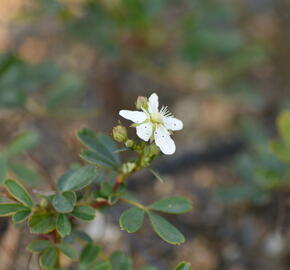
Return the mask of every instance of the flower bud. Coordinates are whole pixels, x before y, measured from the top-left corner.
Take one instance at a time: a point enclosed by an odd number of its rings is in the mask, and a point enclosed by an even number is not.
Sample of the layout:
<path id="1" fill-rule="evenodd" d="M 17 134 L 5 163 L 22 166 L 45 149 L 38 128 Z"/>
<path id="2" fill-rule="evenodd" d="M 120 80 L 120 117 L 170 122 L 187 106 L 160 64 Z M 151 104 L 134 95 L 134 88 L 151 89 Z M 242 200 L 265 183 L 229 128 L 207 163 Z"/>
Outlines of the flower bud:
<path id="1" fill-rule="evenodd" d="M 126 147 L 130 148 L 134 146 L 134 141 L 130 139 L 126 141 L 125 144 Z"/>
<path id="2" fill-rule="evenodd" d="M 113 128 L 113 137 L 115 141 L 119 142 L 123 142 L 127 140 L 127 131 L 126 127 L 122 126 L 123 125 L 119 125 Z"/>
<path id="3" fill-rule="evenodd" d="M 147 108 L 148 106 L 148 101 L 147 97 L 141 96 L 140 95 L 137 99 L 136 106 L 137 109 Z"/>

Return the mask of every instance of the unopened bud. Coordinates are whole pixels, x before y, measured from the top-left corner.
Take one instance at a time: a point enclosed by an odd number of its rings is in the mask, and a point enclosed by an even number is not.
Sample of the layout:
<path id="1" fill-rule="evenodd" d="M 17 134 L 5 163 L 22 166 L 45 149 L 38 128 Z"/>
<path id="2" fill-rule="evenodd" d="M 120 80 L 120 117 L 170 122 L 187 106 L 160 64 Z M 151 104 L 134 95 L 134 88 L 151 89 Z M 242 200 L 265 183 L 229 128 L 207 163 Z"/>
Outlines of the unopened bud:
<path id="1" fill-rule="evenodd" d="M 126 147 L 130 148 L 134 146 L 134 141 L 130 139 L 126 141 L 125 144 Z"/>
<path id="2" fill-rule="evenodd" d="M 114 140 L 116 140 L 118 142 L 123 142 L 127 140 L 127 131 L 126 127 L 122 126 L 123 125 L 119 125 L 113 128 L 113 136 Z"/>
<path id="3" fill-rule="evenodd" d="M 147 108 L 148 106 L 148 100 L 147 98 L 143 96 L 139 96 L 137 99 L 136 106 L 137 109 Z"/>

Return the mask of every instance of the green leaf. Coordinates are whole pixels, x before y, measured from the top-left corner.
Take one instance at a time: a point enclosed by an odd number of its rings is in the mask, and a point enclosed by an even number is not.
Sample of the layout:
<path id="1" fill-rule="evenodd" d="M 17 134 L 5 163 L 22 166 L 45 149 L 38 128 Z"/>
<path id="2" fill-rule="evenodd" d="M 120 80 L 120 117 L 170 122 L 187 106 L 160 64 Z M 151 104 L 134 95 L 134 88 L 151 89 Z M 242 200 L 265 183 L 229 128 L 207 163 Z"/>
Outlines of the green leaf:
<path id="1" fill-rule="evenodd" d="M 16 212 L 20 210 L 23 210 L 28 209 L 24 206 L 19 204 L 11 203 L 0 203 L 0 216 L 7 216 L 15 214 Z"/>
<path id="2" fill-rule="evenodd" d="M 90 166 L 85 166 L 80 168 L 74 169 L 61 176 L 57 184 L 58 190 L 62 192 L 67 191 L 74 191 L 79 190 L 92 183 L 96 177 L 97 175 L 97 170 L 95 166 L 92 166 L 88 165 Z"/>
<path id="3" fill-rule="evenodd" d="M 279 132 L 281 136 L 286 143 L 290 145 L 290 111 L 287 111 L 280 114 L 277 119 L 277 124 Z"/>
<path id="4" fill-rule="evenodd" d="M 23 133 L 14 138 L 12 142 L 10 143 L 9 144 L 6 149 L 6 152 L 9 157 L 12 157 L 20 154 L 30 149 L 36 144 L 38 143 L 39 139 L 39 137 L 37 133 L 33 132 L 27 132 Z"/>
<path id="5" fill-rule="evenodd" d="M 97 134 L 93 131 L 87 128 L 84 128 L 78 132 L 78 136 L 81 142 L 87 147 L 92 150 L 96 152 L 105 160 L 109 163 L 116 165 L 120 164 L 120 159 L 118 154 L 113 152 L 117 151 L 117 146 L 115 142 L 108 136 L 101 134 Z"/>
<path id="6" fill-rule="evenodd" d="M 17 224 L 18 223 L 20 223 L 24 221 L 30 216 L 31 212 L 31 210 L 29 209 L 25 209 L 27 210 L 21 210 L 15 213 L 13 217 L 12 218 L 13 222 Z"/>
<path id="7" fill-rule="evenodd" d="M 158 235 L 160 238 L 167 242 L 171 244 L 180 244 L 184 242 L 185 240 L 184 236 L 179 231 L 179 230 L 162 217 L 154 213 L 150 212 L 148 213 L 151 224 L 154 230 Z"/>
<path id="8" fill-rule="evenodd" d="M 4 183 L 6 175 L 7 169 L 7 161 L 5 156 L 1 153 L 0 154 L 0 185 L 2 185 Z"/>
<path id="9" fill-rule="evenodd" d="M 110 260 L 110 261 L 112 265 L 112 270 L 131 270 L 132 268 L 132 261 L 130 257 L 125 253 L 121 251 L 116 251 L 111 255 Z"/>
<path id="10" fill-rule="evenodd" d="M 32 215 L 29 220 L 29 226 L 32 233 L 40 234 L 44 234 L 50 232 L 54 230 L 56 225 L 56 221 L 55 216 L 49 213 L 36 213 Z"/>
<path id="11" fill-rule="evenodd" d="M 107 197 L 112 193 L 113 189 L 111 184 L 107 182 L 103 182 L 102 184 L 101 182 L 99 193 L 99 195 L 106 198 Z"/>
<path id="12" fill-rule="evenodd" d="M 20 163 L 13 162 L 9 162 L 9 168 L 16 176 L 30 185 L 36 185 L 37 183 L 41 178 L 41 177 L 35 170 L 30 168 L 24 164 Z"/>
<path id="13" fill-rule="evenodd" d="M 80 155 L 80 157 L 91 164 L 96 165 L 103 167 L 114 169 L 116 166 L 115 164 L 106 158 L 102 155 L 97 152 L 89 150 L 83 150 Z"/>
<path id="14" fill-rule="evenodd" d="M 57 232 L 61 235 L 62 238 L 70 234 L 71 232 L 71 224 L 67 216 L 63 214 L 59 214 L 57 218 L 56 224 L 56 228 Z"/>
<path id="15" fill-rule="evenodd" d="M 76 197 L 75 193 L 71 191 L 67 191 L 62 194 L 58 194 L 53 197 L 52 204 L 54 208 L 57 212 L 64 213 L 68 213 L 72 211 L 75 203 L 76 201 Z"/>
<path id="16" fill-rule="evenodd" d="M 290 161 L 290 147 L 287 145 L 278 141 L 274 141 L 270 142 L 270 149 L 273 154 L 276 155 L 277 158 L 283 162 L 289 163 Z"/>
<path id="17" fill-rule="evenodd" d="M 46 249 L 42 252 L 42 253 L 39 259 L 40 266 L 45 269 L 49 269 L 55 266 L 55 265 L 57 261 L 57 251 L 55 247 L 50 247 Z"/>
<path id="18" fill-rule="evenodd" d="M 190 270 L 191 268 L 191 267 L 190 263 L 185 262 L 181 262 L 173 269 L 176 270 Z"/>
<path id="19" fill-rule="evenodd" d="M 34 253 L 38 253 L 50 247 L 52 247 L 52 243 L 50 241 L 46 240 L 34 240 L 27 246 L 27 250 Z"/>
<path id="20" fill-rule="evenodd" d="M 136 207 L 132 207 L 125 211 L 124 211 L 120 217 L 119 221 L 121 229 L 125 230 L 129 233 L 133 233 L 137 231 L 142 225 L 144 220 L 144 210 L 141 209 Z"/>
<path id="21" fill-rule="evenodd" d="M 57 84 L 49 93 L 46 98 L 46 105 L 49 110 L 53 110 L 58 109 L 64 107 L 60 105 L 62 105 L 66 103 L 80 94 L 82 90 L 81 87 L 81 82 L 79 78 L 70 74 L 65 74 Z"/>
<path id="22" fill-rule="evenodd" d="M 76 206 L 71 214 L 72 215 L 77 218 L 84 221 L 90 221 L 94 219 L 96 215 L 96 210 L 93 208 L 89 206 Z"/>
<path id="23" fill-rule="evenodd" d="M 5 183 L 5 185 L 11 195 L 17 200 L 25 205 L 29 207 L 33 207 L 33 203 L 32 199 L 24 187 L 23 187 L 15 181 L 13 180 L 6 180 Z"/>
<path id="24" fill-rule="evenodd" d="M 191 202 L 190 200 L 182 197 L 169 197 L 165 198 L 162 198 L 162 199 L 155 202 L 148 207 L 149 209 L 172 214 L 177 214 L 184 213 L 190 211 L 191 211 L 192 207 Z"/>
<path id="25" fill-rule="evenodd" d="M 75 237 L 87 243 L 93 242 L 93 239 L 86 233 L 82 231 L 73 231 L 72 233 L 74 237 Z"/>
<path id="26" fill-rule="evenodd" d="M 77 254 L 76 250 L 69 245 L 68 244 L 60 243 L 62 244 L 57 244 L 57 246 L 61 251 L 64 254 L 68 257 L 73 260 L 76 260 L 78 258 L 78 254 Z"/>
<path id="27" fill-rule="evenodd" d="M 101 248 L 93 243 L 88 243 L 83 249 L 80 256 L 80 265 L 81 263 L 82 267 L 85 267 L 91 264 L 98 256 L 100 252 Z"/>
<path id="28" fill-rule="evenodd" d="M 108 261 L 101 261 L 103 262 L 99 262 L 90 267 L 90 270 L 111 270 L 112 268 L 111 263 Z"/>
<path id="29" fill-rule="evenodd" d="M 138 270 L 159 270 L 154 266 L 143 266 L 145 267 L 138 268 Z"/>

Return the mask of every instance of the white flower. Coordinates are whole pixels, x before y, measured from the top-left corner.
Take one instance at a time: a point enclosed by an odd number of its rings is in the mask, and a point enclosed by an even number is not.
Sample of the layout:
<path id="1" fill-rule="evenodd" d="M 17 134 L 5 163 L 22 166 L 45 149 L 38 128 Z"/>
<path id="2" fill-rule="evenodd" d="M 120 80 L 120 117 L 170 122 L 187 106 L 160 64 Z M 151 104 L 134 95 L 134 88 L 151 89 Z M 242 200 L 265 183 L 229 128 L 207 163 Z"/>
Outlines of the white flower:
<path id="1" fill-rule="evenodd" d="M 166 109 L 168 108 L 163 106 L 160 110 L 158 109 L 159 105 L 157 93 L 153 93 L 149 98 L 147 108 L 142 107 L 142 111 L 120 110 L 119 114 L 126 119 L 130 120 L 135 123 L 137 134 L 142 140 L 147 141 L 151 138 L 152 140 L 154 139 L 156 144 L 164 154 L 169 155 L 173 154 L 175 152 L 176 148 L 175 144 L 171 137 L 170 138 L 171 131 L 180 130 L 183 128 L 183 122 L 173 117 L 173 115 Z"/>

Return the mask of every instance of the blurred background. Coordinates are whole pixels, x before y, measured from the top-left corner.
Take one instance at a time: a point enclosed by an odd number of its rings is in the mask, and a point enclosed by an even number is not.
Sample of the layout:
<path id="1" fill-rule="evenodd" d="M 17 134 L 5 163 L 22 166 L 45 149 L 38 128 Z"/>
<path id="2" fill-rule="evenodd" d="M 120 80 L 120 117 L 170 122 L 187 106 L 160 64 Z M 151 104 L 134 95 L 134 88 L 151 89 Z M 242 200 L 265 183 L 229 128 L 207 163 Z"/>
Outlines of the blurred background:
<path id="1" fill-rule="evenodd" d="M 55 179 L 79 159 L 80 144 L 75 137 L 76 131 L 86 125 L 98 131 L 110 133 L 112 128 L 120 119 L 118 112 L 121 108 L 132 109 L 137 96 L 158 93 L 161 105 L 169 105 L 169 109 L 184 122 L 184 130 L 175 134 L 177 153 L 171 157 L 163 157 L 154 164 L 166 182 L 160 183 L 145 173 L 137 174 L 130 182 L 130 190 L 136 193 L 141 201 L 148 203 L 161 196 L 183 195 L 193 199 L 193 212 L 169 219 L 186 235 L 186 243 L 176 248 L 160 241 L 146 225 L 138 234 L 129 235 L 119 231 L 117 221 L 121 209 L 112 209 L 107 219 L 100 217 L 97 225 L 88 228 L 108 252 L 122 247 L 133 256 L 135 267 L 151 263 L 161 270 L 171 269 L 180 259 L 191 262 L 194 270 L 290 270 L 289 222 L 287 194 L 290 190 L 289 168 L 269 152 L 268 141 L 276 136 L 275 119 L 280 112 L 290 107 L 290 77 L 289 71 L 290 49 L 290 2 L 286 0 L 31 0 L 0 0 L 0 183 L 7 175 L 19 179 L 37 193 L 50 189 L 46 179 L 49 175 Z M 31 240 L 25 228 L 15 228 L 4 219 L 0 219 L 0 270 L 25 270 L 29 254 L 24 246 Z M 13 151 L 13 146 L 24 142 L 23 151 Z M 96 229 L 101 226 L 106 231 L 101 238 Z"/>

